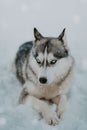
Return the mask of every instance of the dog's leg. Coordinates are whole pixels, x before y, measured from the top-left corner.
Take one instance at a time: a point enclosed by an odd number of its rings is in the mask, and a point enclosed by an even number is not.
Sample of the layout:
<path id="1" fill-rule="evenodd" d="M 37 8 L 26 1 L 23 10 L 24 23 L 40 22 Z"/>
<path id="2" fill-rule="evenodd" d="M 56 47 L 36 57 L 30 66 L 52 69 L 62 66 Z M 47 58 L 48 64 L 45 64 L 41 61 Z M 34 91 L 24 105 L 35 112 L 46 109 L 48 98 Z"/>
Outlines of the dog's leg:
<path id="1" fill-rule="evenodd" d="M 66 108 L 66 102 L 67 98 L 66 100 L 66 95 L 61 95 L 59 96 L 58 96 L 51 100 L 54 102 L 54 103 L 58 105 L 57 108 L 57 112 L 58 118 L 61 118 Z"/>
<path id="2" fill-rule="evenodd" d="M 22 104 L 26 101 L 25 100 L 29 94 L 27 90 L 25 89 L 27 88 L 23 88 L 23 89 L 20 95 L 18 102 L 18 104 Z"/>
<path id="3" fill-rule="evenodd" d="M 44 101 L 32 96 L 28 96 L 27 100 L 26 101 L 30 100 L 33 108 L 39 113 L 40 113 L 49 125 L 54 125 L 58 124 L 59 121 L 56 115 L 55 116 L 53 112 L 52 114 L 52 111 L 50 109 L 48 104 Z"/>
<path id="4" fill-rule="evenodd" d="M 28 103 L 29 101 L 32 106 L 32 108 L 33 108 L 39 113 L 40 113 L 49 125 L 54 125 L 58 124 L 59 121 L 56 115 L 53 114 L 55 113 L 52 113 L 47 103 L 44 101 L 37 98 L 36 97 L 25 94 L 24 89 L 21 96 L 21 97 L 19 101 L 22 101 L 24 103 Z M 27 96 L 24 96 L 25 95 Z"/>
<path id="5" fill-rule="evenodd" d="M 60 98 L 59 102 L 58 107 L 57 113 L 59 118 L 61 118 L 63 113 L 65 112 L 67 99 L 66 100 L 66 95 L 61 95 Z"/>

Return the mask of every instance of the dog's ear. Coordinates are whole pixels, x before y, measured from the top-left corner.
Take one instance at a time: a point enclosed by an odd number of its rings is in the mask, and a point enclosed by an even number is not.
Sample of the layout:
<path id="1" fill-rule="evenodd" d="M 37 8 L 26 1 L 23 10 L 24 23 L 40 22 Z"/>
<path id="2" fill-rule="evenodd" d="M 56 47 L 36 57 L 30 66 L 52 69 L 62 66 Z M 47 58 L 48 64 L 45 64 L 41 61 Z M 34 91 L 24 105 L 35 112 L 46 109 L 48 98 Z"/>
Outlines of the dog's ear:
<path id="1" fill-rule="evenodd" d="M 41 40 L 43 37 L 35 27 L 34 29 L 34 36 L 36 40 Z"/>
<path id="2" fill-rule="evenodd" d="M 65 35 L 65 29 L 66 31 L 65 27 L 62 32 L 58 37 L 58 40 L 63 41 L 64 41 Z"/>
<path id="3" fill-rule="evenodd" d="M 67 51 L 69 50 L 67 43 L 67 40 L 65 30 L 66 30 L 65 27 L 60 35 L 59 34 L 58 40 L 60 40 L 64 45 Z"/>

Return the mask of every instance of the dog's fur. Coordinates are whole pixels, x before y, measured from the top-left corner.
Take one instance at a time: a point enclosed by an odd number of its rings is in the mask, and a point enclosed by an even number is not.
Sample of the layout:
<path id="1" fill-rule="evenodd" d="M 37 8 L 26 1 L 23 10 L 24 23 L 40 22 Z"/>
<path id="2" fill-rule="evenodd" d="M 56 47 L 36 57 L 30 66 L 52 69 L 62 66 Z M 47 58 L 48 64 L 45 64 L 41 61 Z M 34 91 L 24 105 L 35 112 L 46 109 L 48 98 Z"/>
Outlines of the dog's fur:
<path id="1" fill-rule="evenodd" d="M 34 28 L 34 35 L 35 39 L 36 40 L 25 43 L 21 46 L 20 47 L 17 53 L 15 60 L 16 75 L 19 80 L 23 85 L 23 89 L 20 96 L 19 101 L 19 103 L 23 103 L 28 101 L 29 100 L 31 101 L 32 105 L 32 106 L 37 112 L 41 113 L 44 118 L 48 124 L 55 125 L 57 124 L 62 115 L 65 110 L 66 106 L 66 100 L 67 102 L 66 96 L 68 92 L 69 88 L 68 82 L 69 84 L 70 80 L 71 76 L 72 78 L 72 73 L 74 64 L 74 60 L 72 56 L 70 54 L 69 50 L 67 46 L 67 43 L 65 35 L 65 28 L 62 32 L 57 38 L 51 37 L 44 37 L 40 34 L 36 28 Z M 57 104 L 57 116 L 54 115 L 51 111 L 47 102 L 46 103 L 45 100 L 49 101 L 53 102 L 53 103 Z M 44 100 L 41 99 L 46 99 Z"/>

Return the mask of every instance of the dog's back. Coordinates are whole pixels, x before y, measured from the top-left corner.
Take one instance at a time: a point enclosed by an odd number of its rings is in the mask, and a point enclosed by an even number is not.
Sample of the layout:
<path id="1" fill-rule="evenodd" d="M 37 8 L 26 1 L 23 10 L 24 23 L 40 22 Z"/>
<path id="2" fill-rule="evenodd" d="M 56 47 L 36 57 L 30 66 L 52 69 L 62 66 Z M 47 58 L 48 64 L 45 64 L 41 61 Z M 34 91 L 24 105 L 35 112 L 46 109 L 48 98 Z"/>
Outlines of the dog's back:
<path id="1" fill-rule="evenodd" d="M 16 71 L 16 75 L 20 82 L 23 84 L 25 83 L 25 80 L 23 72 L 23 68 L 24 64 L 27 59 L 27 56 L 29 56 L 30 50 L 31 50 L 33 45 L 32 41 L 28 42 L 25 43 L 20 46 L 18 51 L 16 55 L 15 61 Z"/>

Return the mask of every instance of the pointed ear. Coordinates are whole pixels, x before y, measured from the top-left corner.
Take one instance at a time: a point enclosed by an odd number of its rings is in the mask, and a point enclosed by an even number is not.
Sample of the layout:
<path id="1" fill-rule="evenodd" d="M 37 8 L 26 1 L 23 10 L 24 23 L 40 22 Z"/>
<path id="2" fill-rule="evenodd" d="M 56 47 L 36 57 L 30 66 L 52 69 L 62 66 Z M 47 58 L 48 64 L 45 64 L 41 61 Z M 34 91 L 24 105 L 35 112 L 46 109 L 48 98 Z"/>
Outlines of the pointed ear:
<path id="1" fill-rule="evenodd" d="M 34 29 L 34 36 L 36 40 L 41 40 L 43 37 L 35 27 Z"/>
<path id="2" fill-rule="evenodd" d="M 65 27 L 62 32 L 58 37 L 59 40 L 63 41 L 65 34 L 65 29 L 66 31 Z"/>

